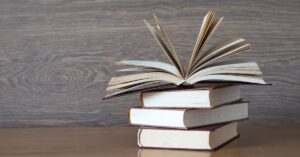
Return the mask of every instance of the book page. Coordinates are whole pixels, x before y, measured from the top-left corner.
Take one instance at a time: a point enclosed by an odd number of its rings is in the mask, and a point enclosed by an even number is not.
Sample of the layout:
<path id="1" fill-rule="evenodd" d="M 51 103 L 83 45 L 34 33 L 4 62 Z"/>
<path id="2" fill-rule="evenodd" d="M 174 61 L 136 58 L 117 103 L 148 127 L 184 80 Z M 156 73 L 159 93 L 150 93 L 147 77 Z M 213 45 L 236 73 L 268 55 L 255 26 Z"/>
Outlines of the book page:
<path id="1" fill-rule="evenodd" d="M 144 67 L 153 68 L 167 72 L 179 77 L 181 77 L 181 75 L 177 68 L 174 66 L 170 64 L 162 62 L 155 61 L 151 61 L 135 60 L 127 60 L 119 62 L 118 63 L 118 64 L 128 66 L 137 66 Z"/>
<path id="2" fill-rule="evenodd" d="M 150 72 L 148 73 L 144 73 L 134 74 L 122 76 L 116 77 L 112 77 L 109 83 L 107 84 L 110 86 L 114 85 L 121 84 L 134 81 L 146 79 L 155 79 L 168 82 L 173 83 L 177 85 L 178 83 L 178 85 L 184 81 L 183 79 L 179 78 L 178 77 L 171 74 L 160 72 Z"/>
<path id="3" fill-rule="evenodd" d="M 211 23 L 207 31 L 207 33 L 206 33 L 200 48 L 199 48 L 197 56 L 196 55 L 195 60 L 201 60 L 202 58 L 203 52 L 201 51 L 202 49 L 205 45 L 208 40 L 213 34 L 216 29 L 220 24 L 223 18 L 224 17 L 222 17 L 218 19 L 214 19 Z M 197 62 L 198 61 L 194 61 L 191 66 L 189 70 L 190 71 L 192 70 L 192 66 L 193 68 L 194 66 Z"/>
<path id="4" fill-rule="evenodd" d="M 136 68 L 128 68 L 116 70 L 118 72 L 162 72 L 162 70 L 153 68 L 146 68 L 142 67 L 138 67 Z"/>
<path id="5" fill-rule="evenodd" d="M 142 91 L 147 90 L 154 88 L 161 88 L 165 86 L 167 86 L 171 85 L 165 82 L 154 81 L 152 82 L 148 82 L 136 85 L 137 86 L 131 86 L 133 87 L 119 89 L 118 91 L 108 94 L 104 97 L 104 99 L 108 99 L 114 97 L 123 95 L 128 94 L 129 94 Z"/>
<path id="6" fill-rule="evenodd" d="M 148 74 L 149 78 L 135 80 L 124 82 L 119 83 L 115 84 L 110 84 L 106 90 L 106 91 L 117 90 L 115 89 L 125 88 L 131 86 L 132 86 L 143 83 L 157 81 L 171 83 L 177 85 L 179 85 L 185 81 L 183 80 L 178 78 L 173 76 L 174 75 L 165 74 L 167 75 L 162 75 L 154 77 L 150 76 L 149 73 L 144 73 L 147 74 Z"/>
<path id="7" fill-rule="evenodd" d="M 195 68 L 190 75 L 190 76 L 198 71 L 202 68 L 209 64 L 213 63 L 215 61 L 228 56 L 231 55 L 248 50 L 249 48 L 250 50 L 250 44 L 243 42 L 236 44 L 222 51 L 219 51 L 210 56 L 204 61 L 198 65 L 199 66 Z"/>
<path id="8" fill-rule="evenodd" d="M 161 32 L 161 33 L 165 39 L 166 43 L 167 46 L 170 51 L 174 57 L 174 60 L 175 58 L 177 64 L 178 64 L 181 75 L 184 76 L 185 74 L 185 72 L 178 56 L 170 40 L 167 35 L 167 34 L 164 30 L 157 16 L 155 15 L 153 15 L 158 28 Z"/>
<path id="9" fill-rule="evenodd" d="M 207 31 L 211 21 L 214 16 L 214 13 L 211 11 L 209 11 L 203 19 L 200 29 L 195 45 L 189 62 L 189 68 L 188 68 L 189 70 L 192 66 L 198 54 L 200 48 L 202 44 L 204 36 Z"/>
<path id="10" fill-rule="evenodd" d="M 241 38 L 232 37 L 228 37 L 224 39 L 223 39 L 214 45 L 202 54 L 202 56 L 200 56 L 193 66 L 192 69 L 193 70 L 199 66 L 202 63 L 212 56 L 214 56 L 219 53 L 230 47 L 242 42 L 245 41 L 245 40 Z"/>
<path id="11" fill-rule="evenodd" d="M 245 63 L 228 64 L 222 65 L 214 66 L 207 68 L 204 69 L 197 72 L 188 78 L 188 80 L 194 80 L 192 79 L 203 77 L 209 75 L 222 74 L 231 75 L 229 74 L 236 75 L 252 75 L 261 76 L 262 74 L 262 73 L 257 63 L 253 62 L 247 62 Z"/>
<path id="12" fill-rule="evenodd" d="M 163 40 L 158 34 L 152 25 L 150 25 L 145 19 L 144 22 L 147 27 L 157 42 L 161 47 L 169 59 L 172 63 L 178 70 L 179 71 L 181 70 L 180 66 L 177 62 L 174 56 L 173 57 L 173 53 L 168 49 L 168 47 Z M 183 78 L 182 74 L 181 77 Z"/>
<path id="13" fill-rule="evenodd" d="M 219 74 L 221 75 L 209 75 L 201 77 L 195 77 L 192 79 L 190 79 L 186 80 L 187 83 L 194 84 L 198 82 L 205 81 L 224 81 L 241 82 L 251 83 L 262 84 L 266 84 L 266 83 L 262 78 L 261 76 L 247 75 L 223 75 Z"/>

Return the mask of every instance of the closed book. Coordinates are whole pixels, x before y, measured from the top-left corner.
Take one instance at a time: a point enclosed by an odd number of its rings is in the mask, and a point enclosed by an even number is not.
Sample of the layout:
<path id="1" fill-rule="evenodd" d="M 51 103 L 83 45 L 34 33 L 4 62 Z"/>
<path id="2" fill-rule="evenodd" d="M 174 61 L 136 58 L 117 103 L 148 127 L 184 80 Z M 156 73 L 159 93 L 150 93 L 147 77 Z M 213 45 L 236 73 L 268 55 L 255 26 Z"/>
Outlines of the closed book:
<path id="1" fill-rule="evenodd" d="M 188 150 L 178 149 L 158 149 L 140 148 L 138 151 L 138 157 L 239 157 L 241 153 L 240 150 L 240 145 L 239 140 L 231 140 L 214 149 L 206 151 L 191 150 L 187 149 Z M 218 148 L 222 148 L 223 149 L 218 149 Z M 213 151 L 216 150 L 218 151 Z"/>
<path id="2" fill-rule="evenodd" d="M 177 128 L 186 129 L 215 124 L 234 121 L 244 119 L 248 117 L 248 102 L 239 102 L 237 103 L 229 104 L 210 109 L 165 109 L 159 108 L 161 109 L 153 108 L 130 108 L 129 113 L 129 120 L 131 124 L 136 125 L 149 126 L 160 127 Z"/>
<path id="3" fill-rule="evenodd" d="M 224 104 L 234 102 L 241 100 L 240 91 L 239 86 L 225 86 L 227 87 L 215 88 L 216 89 L 210 88 L 191 89 L 171 90 L 155 91 L 141 92 L 141 99 L 143 107 L 148 108 L 212 108 Z"/>
<path id="4" fill-rule="evenodd" d="M 237 122 L 230 123 L 222 124 L 202 128 L 198 129 L 186 130 L 171 129 L 149 128 L 140 128 L 138 132 L 138 147 L 157 148 L 180 149 L 205 150 L 214 150 L 234 139 L 234 138 L 238 136 L 237 127 Z"/>

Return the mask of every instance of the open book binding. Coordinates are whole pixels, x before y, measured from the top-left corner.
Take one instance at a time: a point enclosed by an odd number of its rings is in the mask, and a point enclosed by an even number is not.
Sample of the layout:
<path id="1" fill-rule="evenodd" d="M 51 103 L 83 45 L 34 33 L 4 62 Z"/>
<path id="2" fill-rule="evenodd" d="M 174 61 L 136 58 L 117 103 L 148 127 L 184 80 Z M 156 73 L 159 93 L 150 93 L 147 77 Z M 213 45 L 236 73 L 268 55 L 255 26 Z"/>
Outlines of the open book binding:
<path id="1" fill-rule="evenodd" d="M 214 12 L 209 11 L 203 19 L 200 29 L 187 69 L 184 68 L 176 52 L 158 18 L 154 14 L 154 18 L 157 28 L 157 30 L 145 20 L 145 24 L 172 64 L 156 61 L 134 60 L 127 60 L 118 62 L 118 64 L 126 67 L 117 71 L 122 72 L 129 72 L 134 74 L 123 75 L 125 76 L 112 77 L 106 90 L 108 94 L 104 98 L 109 98 L 146 90 L 168 87 L 172 86 L 193 88 L 195 84 L 202 84 L 203 87 L 206 84 L 217 84 L 215 85 L 226 84 L 266 84 L 262 77 L 262 73 L 257 63 L 255 62 L 239 62 L 232 60 L 222 61 L 223 58 L 231 56 L 235 54 L 243 52 L 250 49 L 250 44 L 245 41 L 245 39 L 235 37 L 225 38 L 210 48 L 203 52 L 203 48 L 216 29 L 220 24 L 223 18 L 217 18 Z"/>

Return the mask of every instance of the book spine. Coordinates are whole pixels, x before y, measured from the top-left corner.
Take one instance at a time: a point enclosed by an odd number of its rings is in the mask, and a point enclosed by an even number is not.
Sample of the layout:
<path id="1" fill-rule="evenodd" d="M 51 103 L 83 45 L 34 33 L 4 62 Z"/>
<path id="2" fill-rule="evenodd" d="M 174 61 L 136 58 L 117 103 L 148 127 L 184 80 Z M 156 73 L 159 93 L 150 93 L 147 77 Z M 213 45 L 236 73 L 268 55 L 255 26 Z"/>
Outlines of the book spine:
<path id="1" fill-rule="evenodd" d="M 143 130 L 141 127 L 138 131 L 137 136 L 137 144 L 139 147 L 143 147 L 142 143 L 141 142 L 141 135 Z"/>
<path id="2" fill-rule="evenodd" d="M 128 120 L 129 124 L 133 125 L 131 121 L 131 108 L 129 108 L 128 111 Z"/>
<path id="3" fill-rule="evenodd" d="M 144 105 L 143 96 L 143 92 L 141 92 L 140 95 L 140 99 L 141 107 L 146 107 Z"/>

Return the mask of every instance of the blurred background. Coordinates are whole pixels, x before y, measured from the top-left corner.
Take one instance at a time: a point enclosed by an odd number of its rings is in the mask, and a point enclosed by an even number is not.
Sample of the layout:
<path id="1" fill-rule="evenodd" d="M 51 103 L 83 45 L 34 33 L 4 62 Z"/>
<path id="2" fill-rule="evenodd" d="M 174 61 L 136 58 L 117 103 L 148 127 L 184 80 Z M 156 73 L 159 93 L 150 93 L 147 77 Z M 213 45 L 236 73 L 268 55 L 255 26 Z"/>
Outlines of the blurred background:
<path id="1" fill-rule="evenodd" d="M 235 35 L 245 38 L 252 46 L 252 50 L 233 58 L 257 61 L 261 67 L 266 81 L 273 84 L 272 86 L 243 86 L 242 91 L 244 98 L 251 101 L 249 112 L 250 120 L 243 122 L 250 125 L 255 124 L 300 124 L 300 8 L 300 2 L 296 0 L 288 0 L 244 1 L 236 0 L 228 1 L 206 0 L 201 1 L 189 0 L 171 0 L 167 1 L 155 0 L 22 0 L 16 1 L 6 0 L 0 0 L 0 128 L 15 127 L 48 127 L 123 126 L 128 125 L 127 116 L 128 107 L 140 105 L 138 95 L 127 96 L 103 101 L 106 85 L 110 77 L 114 76 L 116 68 L 115 62 L 126 59 L 138 59 L 167 61 L 167 59 L 153 38 L 144 25 L 143 19 L 146 19 L 153 24 L 152 14 L 156 14 L 160 19 L 181 58 L 187 63 L 194 45 L 202 19 L 208 10 L 214 10 L 217 15 L 225 17 L 220 27 L 209 42 L 206 48 L 226 35 Z"/>

